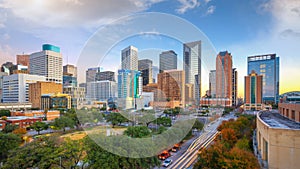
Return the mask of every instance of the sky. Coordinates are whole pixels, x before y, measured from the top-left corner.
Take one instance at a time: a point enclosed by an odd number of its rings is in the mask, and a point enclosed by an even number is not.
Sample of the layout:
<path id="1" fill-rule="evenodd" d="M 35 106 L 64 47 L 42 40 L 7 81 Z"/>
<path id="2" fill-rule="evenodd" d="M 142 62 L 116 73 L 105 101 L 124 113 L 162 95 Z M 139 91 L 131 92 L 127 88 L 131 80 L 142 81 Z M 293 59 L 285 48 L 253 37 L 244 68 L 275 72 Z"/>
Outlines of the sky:
<path id="1" fill-rule="evenodd" d="M 300 0 L 168 0 L 44 0 L 0 0 L 0 64 L 9 61 L 15 62 L 15 56 L 22 53 L 30 54 L 41 50 L 42 44 L 49 43 L 60 47 L 64 58 L 64 64 L 73 64 L 82 66 L 79 72 L 79 81 L 84 82 L 84 67 L 91 67 L 102 66 L 106 69 L 117 69 L 120 64 L 120 50 L 130 45 L 136 46 L 139 50 L 139 58 L 154 58 L 156 66 L 159 52 L 166 50 L 173 50 L 178 54 L 178 58 L 182 60 L 182 44 L 191 40 L 203 40 L 203 46 L 202 91 L 207 90 L 209 70 L 214 69 L 216 54 L 220 51 L 229 51 L 233 57 L 233 65 L 237 68 L 239 76 L 239 96 L 243 97 L 244 77 L 247 73 L 247 56 L 262 54 L 275 53 L 280 57 L 280 93 L 300 90 L 300 67 L 300 58 L 298 50 L 300 46 Z M 96 59 L 90 59 L 94 50 L 98 51 Z"/>

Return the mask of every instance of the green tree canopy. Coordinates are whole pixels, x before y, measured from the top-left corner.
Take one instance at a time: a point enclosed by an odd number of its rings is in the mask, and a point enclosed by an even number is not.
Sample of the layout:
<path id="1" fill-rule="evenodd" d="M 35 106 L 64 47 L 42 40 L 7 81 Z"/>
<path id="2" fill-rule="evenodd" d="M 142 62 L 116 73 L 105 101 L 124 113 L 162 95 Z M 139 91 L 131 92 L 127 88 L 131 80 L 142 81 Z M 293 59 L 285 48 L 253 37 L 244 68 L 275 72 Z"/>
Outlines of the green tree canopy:
<path id="1" fill-rule="evenodd" d="M 9 152 L 10 151 L 14 149 L 18 148 L 22 141 L 20 137 L 17 135 L 10 133 L 6 134 L 2 133 L 0 133 L 0 150 L 0 162 L 1 162 L 6 159 Z"/>
<path id="2" fill-rule="evenodd" d="M 47 124 L 43 122 L 38 121 L 34 123 L 31 127 L 33 129 L 38 132 L 38 136 L 40 133 L 40 131 L 45 130 L 49 129 L 48 128 L 48 124 Z"/>
<path id="3" fill-rule="evenodd" d="M 113 129 L 115 126 L 116 125 L 121 125 L 119 124 L 129 121 L 119 113 L 111 113 L 106 116 L 106 120 L 107 122 L 111 122 Z"/>
<path id="4" fill-rule="evenodd" d="M 67 127 L 74 128 L 75 123 L 71 118 L 64 116 L 63 116 L 59 118 L 56 118 L 54 122 L 51 125 L 55 127 L 55 129 L 63 129 L 64 133 L 66 128 Z"/>
<path id="5" fill-rule="evenodd" d="M 124 131 L 124 134 L 131 137 L 136 138 L 140 138 L 147 137 L 151 134 L 149 129 L 147 128 L 149 127 L 143 126 L 131 126 L 127 128 L 128 129 Z"/>

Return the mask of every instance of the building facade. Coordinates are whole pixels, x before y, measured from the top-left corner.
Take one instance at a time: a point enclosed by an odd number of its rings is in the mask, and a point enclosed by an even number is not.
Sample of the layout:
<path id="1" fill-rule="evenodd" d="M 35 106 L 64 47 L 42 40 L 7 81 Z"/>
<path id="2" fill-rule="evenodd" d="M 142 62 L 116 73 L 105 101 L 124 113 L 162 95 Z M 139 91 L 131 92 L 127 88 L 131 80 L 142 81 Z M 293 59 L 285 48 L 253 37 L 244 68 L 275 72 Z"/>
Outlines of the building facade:
<path id="1" fill-rule="evenodd" d="M 57 93 L 53 94 L 45 94 L 41 96 L 41 108 L 42 110 L 59 109 L 64 110 L 71 109 L 71 96 L 67 94 Z"/>
<path id="2" fill-rule="evenodd" d="M 42 76 L 25 74 L 12 74 L 14 75 L 4 76 L 3 79 L 3 96 L 2 94 L 3 103 L 18 103 L 29 102 L 29 84 L 38 82 L 39 81 L 44 82 L 46 81 L 46 77 Z"/>
<path id="3" fill-rule="evenodd" d="M 101 72 L 97 72 L 96 75 L 95 81 L 115 81 L 113 82 L 117 81 L 115 79 L 115 72 L 109 71 L 105 71 Z"/>
<path id="4" fill-rule="evenodd" d="M 201 41 L 194 41 L 196 42 L 185 43 L 183 46 L 183 69 L 185 73 L 185 83 L 192 84 L 194 84 L 194 92 L 195 92 L 194 96 L 197 103 L 198 105 L 201 97 Z"/>
<path id="5" fill-rule="evenodd" d="M 117 83 L 113 81 L 111 81 L 105 80 L 107 81 L 103 81 L 91 82 L 87 83 L 87 93 L 86 97 L 88 100 L 89 101 L 105 101 L 110 98 L 114 98 L 117 97 Z"/>
<path id="6" fill-rule="evenodd" d="M 8 73 L 4 72 L 0 72 L 0 103 L 4 102 L 3 101 L 2 99 L 3 87 L 3 77 L 8 75 Z"/>
<path id="7" fill-rule="evenodd" d="M 160 54 L 159 57 L 159 73 L 163 73 L 161 72 L 168 70 L 174 70 L 172 69 L 176 70 L 177 68 L 177 54 L 172 50 L 168 50 L 170 51 L 165 51 Z"/>
<path id="8" fill-rule="evenodd" d="M 84 105 L 86 100 L 85 89 L 85 87 L 64 87 L 63 89 L 63 93 L 66 94 L 70 95 L 71 97 L 71 107 L 77 109 L 78 109 Z"/>
<path id="9" fill-rule="evenodd" d="M 276 56 L 276 54 L 270 54 L 266 55 L 248 56 L 248 74 L 249 74 L 254 70 L 258 75 L 262 75 L 263 77 L 263 102 L 266 103 L 278 103 L 279 99 L 279 61 L 280 63 L 279 57 Z"/>
<path id="10" fill-rule="evenodd" d="M 91 82 L 97 81 L 96 80 L 96 74 L 99 72 L 103 71 L 103 68 L 101 67 L 96 67 L 94 68 L 88 68 L 88 70 L 86 72 L 86 83 Z"/>
<path id="11" fill-rule="evenodd" d="M 63 75 L 72 76 L 73 77 L 77 77 L 77 67 L 73 65 L 68 64 L 64 66 L 63 67 Z"/>
<path id="12" fill-rule="evenodd" d="M 232 71 L 232 106 L 237 106 L 238 104 L 238 73 L 236 68 L 233 68 Z"/>
<path id="13" fill-rule="evenodd" d="M 35 108 L 41 108 L 41 97 L 44 93 L 45 94 L 62 93 L 63 89 L 63 88 L 62 84 L 51 82 L 43 82 L 37 81 L 39 82 L 29 84 L 29 102 L 32 103 L 32 107 Z"/>
<path id="14" fill-rule="evenodd" d="M 121 66 L 122 68 L 120 69 L 133 70 L 137 71 L 138 69 L 138 50 L 137 48 L 133 46 L 130 46 L 126 48 L 121 51 Z"/>
<path id="15" fill-rule="evenodd" d="M 62 83 L 63 81 L 62 77 L 63 75 L 63 68 L 62 64 L 63 60 L 62 55 L 60 52 L 60 48 L 59 47 L 48 44 L 44 44 L 42 47 L 42 51 L 40 52 L 32 53 L 30 56 L 30 74 L 42 76 L 46 76 L 46 81 L 58 83 Z"/>
<path id="16" fill-rule="evenodd" d="M 144 86 L 150 83 L 153 83 L 153 74 L 152 76 L 153 70 L 152 72 L 153 62 L 151 60 L 147 59 L 143 59 L 138 61 L 138 69 L 141 73 L 141 75 L 143 79 L 143 84 Z"/>
<path id="17" fill-rule="evenodd" d="M 165 71 L 162 73 L 158 74 L 158 90 L 162 92 L 158 92 L 158 97 L 159 101 L 177 101 L 181 103 L 181 107 L 184 107 L 185 105 L 185 76 L 184 71 L 176 70 L 168 70 L 170 71 Z"/>
<path id="18" fill-rule="evenodd" d="M 245 81 L 244 102 L 244 109 L 247 110 L 262 110 L 263 108 L 263 102 L 262 98 L 263 92 L 263 76 L 261 75 L 256 74 L 256 73 L 257 72 L 253 71 L 247 76 L 245 76 Z"/>
<path id="19" fill-rule="evenodd" d="M 231 53 L 228 53 L 228 51 L 223 51 L 225 52 L 221 52 L 217 55 L 216 62 L 216 98 L 229 98 L 231 101 L 232 97 L 232 57 Z"/>
<path id="20" fill-rule="evenodd" d="M 211 97 L 212 98 L 216 98 L 216 70 L 211 70 L 209 74 L 209 94 Z"/>
<path id="21" fill-rule="evenodd" d="M 30 55 L 26 55 L 24 54 L 22 55 L 18 55 L 16 56 L 17 64 L 17 65 L 21 65 L 26 66 L 29 68 L 30 66 L 29 61 L 30 63 Z"/>

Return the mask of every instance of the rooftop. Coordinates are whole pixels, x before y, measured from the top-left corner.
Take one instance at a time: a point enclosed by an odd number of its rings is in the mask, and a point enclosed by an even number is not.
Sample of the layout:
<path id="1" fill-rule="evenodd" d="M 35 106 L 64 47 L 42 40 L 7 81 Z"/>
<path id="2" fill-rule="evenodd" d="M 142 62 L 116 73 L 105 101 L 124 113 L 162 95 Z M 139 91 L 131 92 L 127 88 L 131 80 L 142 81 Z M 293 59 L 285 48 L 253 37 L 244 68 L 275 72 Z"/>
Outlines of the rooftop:
<path id="1" fill-rule="evenodd" d="M 268 112 L 263 112 L 259 114 L 259 117 L 267 124 L 271 127 L 274 128 L 285 129 L 289 129 L 300 130 L 300 123 L 294 121 L 289 119 L 290 118 L 285 117 L 278 113 Z"/>

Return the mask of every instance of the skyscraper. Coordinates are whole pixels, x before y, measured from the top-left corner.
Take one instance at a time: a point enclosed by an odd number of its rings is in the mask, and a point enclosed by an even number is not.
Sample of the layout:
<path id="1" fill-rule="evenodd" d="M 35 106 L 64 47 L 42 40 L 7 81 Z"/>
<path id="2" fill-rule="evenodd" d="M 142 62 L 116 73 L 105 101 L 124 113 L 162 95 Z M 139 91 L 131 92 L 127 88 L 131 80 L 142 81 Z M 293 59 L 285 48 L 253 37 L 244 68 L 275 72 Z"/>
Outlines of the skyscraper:
<path id="1" fill-rule="evenodd" d="M 77 81 L 77 67 L 73 66 L 75 65 L 68 65 L 70 64 L 63 66 L 63 87 L 76 87 L 78 86 Z"/>
<path id="2" fill-rule="evenodd" d="M 45 76 L 47 81 L 58 83 L 62 83 L 63 81 L 62 77 L 63 75 L 63 68 L 62 64 L 63 60 L 62 56 L 60 52 L 60 48 L 59 47 L 48 44 L 44 44 L 42 47 L 42 51 L 40 52 L 32 53 L 30 56 L 30 74 Z"/>
<path id="3" fill-rule="evenodd" d="M 201 95 L 201 41 L 194 41 L 196 42 L 185 43 L 183 46 L 183 67 L 185 74 L 185 83 L 194 84 L 195 90 L 194 89 L 195 94 L 194 96 L 196 100 L 197 105 L 199 104 Z"/>
<path id="4" fill-rule="evenodd" d="M 110 81 L 106 80 L 106 81 L 88 82 L 87 85 L 87 96 L 86 96 L 89 101 L 105 101 L 110 98 L 115 98 L 117 95 L 117 83 L 113 81 Z"/>
<path id="5" fill-rule="evenodd" d="M 17 65 L 21 65 L 26 66 L 29 68 L 30 55 L 26 55 L 25 54 L 21 55 L 17 55 Z"/>
<path id="6" fill-rule="evenodd" d="M 216 70 L 211 70 L 209 74 L 209 93 L 212 98 L 216 98 Z"/>
<path id="7" fill-rule="evenodd" d="M 146 85 L 150 83 L 153 83 L 152 72 L 153 74 L 152 70 L 153 64 L 152 60 L 147 59 L 143 59 L 138 61 L 138 69 L 141 73 L 141 75 L 143 79 L 143 85 Z"/>
<path id="8" fill-rule="evenodd" d="M 237 106 L 238 104 L 238 73 L 236 68 L 233 68 L 232 71 L 232 106 Z"/>
<path id="9" fill-rule="evenodd" d="M 232 97 L 232 55 L 226 51 L 222 52 L 221 52 L 217 55 L 216 62 L 216 97 L 219 98 L 229 98 L 231 101 Z"/>
<path id="10" fill-rule="evenodd" d="M 97 81 L 96 80 L 96 75 L 97 73 L 102 71 L 102 67 L 97 67 L 93 68 L 88 68 L 88 70 L 86 72 L 86 83 L 91 82 Z"/>
<path id="11" fill-rule="evenodd" d="M 279 63 L 280 59 L 275 55 L 277 54 L 266 54 L 268 55 L 264 55 L 250 56 L 248 58 L 248 74 L 252 74 L 251 73 L 253 69 L 258 75 L 262 75 L 263 77 L 263 102 L 266 103 L 278 103 L 279 97 Z"/>
<path id="12" fill-rule="evenodd" d="M 102 72 L 97 72 L 96 74 L 95 81 L 108 81 L 106 80 L 111 81 L 115 81 L 113 82 L 117 81 L 115 79 L 115 72 L 109 71 L 104 71 Z"/>
<path id="13" fill-rule="evenodd" d="M 63 75 L 74 76 L 72 77 L 77 77 L 77 67 L 73 65 L 68 64 L 64 66 L 63 67 Z"/>
<path id="14" fill-rule="evenodd" d="M 137 72 L 138 68 L 138 50 L 137 48 L 133 46 L 130 46 L 126 48 L 121 51 L 121 61 L 122 69 L 132 70 L 136 70 Z"/>
<path id="15" fill-rule="evenodd" d="M 170 70 L 177 69 L 177 54 L 172 50 L 168 50 L 170 51 L 165 51 L 160 54 L 159 61 L 159 72 L 161 73 L 166 70 Z"/>
<path id="16" fill-rule="evenodd" d="M 245 90 L 244 94 L 245 104 L 245 109 L 248 110 L 254 110 L 261 109 L 262 105 L 263 86 L 263 77 L 262 75 L 258 75 L 254 70 L 247 76 L 245 76 Z"/>

